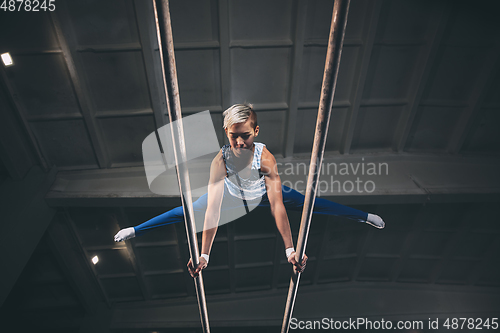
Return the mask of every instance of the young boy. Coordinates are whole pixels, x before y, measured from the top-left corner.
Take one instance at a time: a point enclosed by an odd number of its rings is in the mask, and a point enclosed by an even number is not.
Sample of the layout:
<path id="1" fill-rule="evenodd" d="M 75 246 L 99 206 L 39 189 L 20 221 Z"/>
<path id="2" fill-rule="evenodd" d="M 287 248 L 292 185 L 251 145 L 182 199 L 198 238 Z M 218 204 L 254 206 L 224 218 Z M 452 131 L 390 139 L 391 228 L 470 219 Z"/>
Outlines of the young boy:
<path id="1" fill-rule="evenodd" d="M 212 162 L 210 170 L 210 180 L 208 186 L 208 192 L 193 203 L 195 213 L 205 213 L 200 262 L 197 268 L 192 266 L 191 259 L 188 263 L 188 269 L 192 277 L 196 277 L 202 269 L 207 267 L 210 252 L 222 212 L 226 213 L 244 208 L 247 213 L 257 206 L 270 207 L 271 213 L 284 242 L 286 256 L 295 269 L 301 272 L 305 269 L 307 255 L 300 264 L 295 259 L 293 243 L 286 209 L 301 211 L 304 201 L 304 196 L 298 192 L 281 184 L 275 158 L 262 143 L 253 142 L 259 133 L 259 127 L 257 123 L 257 116 L 250 104 L 235 104 L 224 112 L 224 128 L 230 144 L 223 146 Z M 320 198 L 315 198 L 314 213 L 341 216 L 369 224 L 380 229 L 386 225 L 379 216 L 367 213 Z M 149 229 L 184 220 L 182 207 L 178 207 L 137 226 L 120 230 L 114 238 L 117 242 L 139 236 Z"/>

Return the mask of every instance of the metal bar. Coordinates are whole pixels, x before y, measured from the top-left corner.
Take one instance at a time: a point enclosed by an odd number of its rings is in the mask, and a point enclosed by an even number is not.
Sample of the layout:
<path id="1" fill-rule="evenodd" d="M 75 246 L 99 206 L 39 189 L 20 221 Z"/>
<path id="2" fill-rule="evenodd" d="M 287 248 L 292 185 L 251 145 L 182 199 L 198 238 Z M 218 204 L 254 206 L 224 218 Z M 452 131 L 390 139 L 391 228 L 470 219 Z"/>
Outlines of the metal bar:
<path id="1" fill-rule="evenodd" d="M 192 200 L 188 169 L 185 161 L 187 161 L 180 102 L 175 59 L 171 24 L 168 0 L 153 0 L 158 41 L 160 52 L 163 80 L 165 91 L 167 106 L 171 128 L 174 154 L 182 204 L 184 212 L 185 222 L 188 244 L 192 262 L 194 267 L 198 266 L 199 262 L 199 254 L 194 217 L 193 204 Z M 203 332 L 210 332 L 203 281 L 201 272 L 195 279 L 194 278 Z"/>
<path id="2" fill-rule="evenodd" d="M 304 257 L 311 220 L 321 166 L 323 158 L 333 101 L 336 85 L 348 13 L 350 0 L 336 0 L 334 4 L 324 74 L 315 134 L 304 203 L 297 245 L 296 258 L 297 262 L 302 262 L 302 258 Z M 294 271 L 291 279 L 281 332 L 286 333 L 288 332 L 301 274 Z"/>

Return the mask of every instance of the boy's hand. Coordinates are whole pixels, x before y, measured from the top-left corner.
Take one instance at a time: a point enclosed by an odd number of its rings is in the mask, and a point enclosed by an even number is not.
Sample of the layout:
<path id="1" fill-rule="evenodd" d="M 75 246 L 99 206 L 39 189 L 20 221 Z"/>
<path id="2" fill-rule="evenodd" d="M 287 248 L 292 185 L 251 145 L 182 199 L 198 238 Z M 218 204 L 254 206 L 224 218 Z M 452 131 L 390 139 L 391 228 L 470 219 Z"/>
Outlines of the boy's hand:
<path id="1" fill-rule="evenodd" d="M 199 257 L 200 262 L 196 269 L 193 266 L 191 258 L 190 259 L 187 264 L 188 270 L 190 274 L 193 278 L 196 278 L 201 270 L 207 267 L 208 264 L 204 257 Z"/>
<path id="2" fill-rule="evenodd" d="M 294 270 L 299 273 L 302 273 L 305 269 L 308 258 L 306 254 L 304 254 L 304 257 L 301 264 L 298 263 L 295 258 L 295 252 L 292 252 L 288 258 L 288 262 L 294 265 Z"/>

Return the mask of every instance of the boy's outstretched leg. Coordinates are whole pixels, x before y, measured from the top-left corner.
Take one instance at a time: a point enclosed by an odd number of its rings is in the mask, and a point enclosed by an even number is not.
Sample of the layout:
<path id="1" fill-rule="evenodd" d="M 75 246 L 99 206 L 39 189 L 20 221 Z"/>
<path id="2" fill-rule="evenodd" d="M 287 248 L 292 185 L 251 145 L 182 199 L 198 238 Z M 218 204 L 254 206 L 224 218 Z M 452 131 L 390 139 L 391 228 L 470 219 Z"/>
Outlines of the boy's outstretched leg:
<path id="1" fill-rule="evenodd" d="M 339 216 L 354 220 L 359 222 L 366 223 L 377 228 L 381 229 L 385 227 L 385 224 L 381 217 L 377 215 L 364 212 L 360 210 L 339 204 L 332 201 L 321 198 L 315 198 L 314 213 L 317 214 Z M 282 186 L 283 201 L 287 209 L 298 211 L 302 211 L 305 197 L 299 192 L 286 186 Z"/>

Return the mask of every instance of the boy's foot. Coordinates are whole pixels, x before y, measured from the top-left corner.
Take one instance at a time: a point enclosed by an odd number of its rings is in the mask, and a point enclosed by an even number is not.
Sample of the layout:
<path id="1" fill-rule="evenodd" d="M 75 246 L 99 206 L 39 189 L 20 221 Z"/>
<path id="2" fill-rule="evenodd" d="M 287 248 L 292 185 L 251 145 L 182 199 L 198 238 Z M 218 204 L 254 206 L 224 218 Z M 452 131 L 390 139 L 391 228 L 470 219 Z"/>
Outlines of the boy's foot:
<path id="1" fill-rule="evenodd" d="M 385 227 L 385 224 L 381 217 L 377 215 L 371 214 L 369 212 L 367 219 L 366 223 L 367 223 L 373 226 L 374 227 L 381 229 Z"/>
<path id="2" fill-rule="evenodd" d="M 114 237 L 115 242 L 119 242 L 130 239 L 135 237 L 135 231 L 134 227 L 128 227 L 130 228 L 126 228 L 119 231 Z"/>

